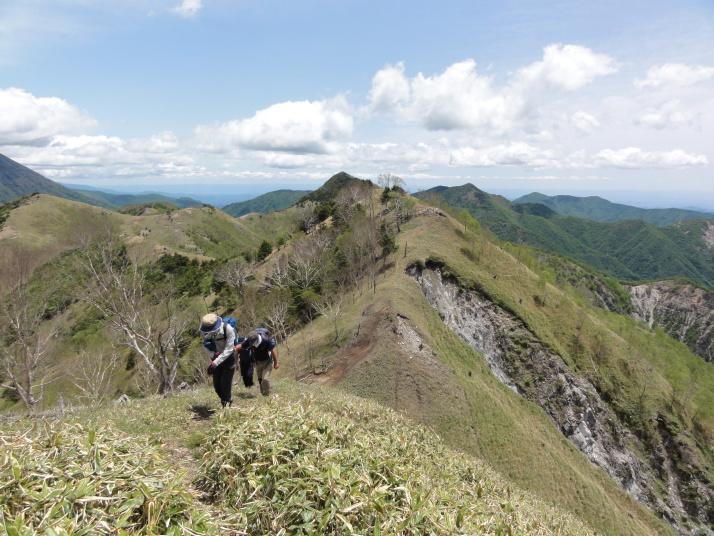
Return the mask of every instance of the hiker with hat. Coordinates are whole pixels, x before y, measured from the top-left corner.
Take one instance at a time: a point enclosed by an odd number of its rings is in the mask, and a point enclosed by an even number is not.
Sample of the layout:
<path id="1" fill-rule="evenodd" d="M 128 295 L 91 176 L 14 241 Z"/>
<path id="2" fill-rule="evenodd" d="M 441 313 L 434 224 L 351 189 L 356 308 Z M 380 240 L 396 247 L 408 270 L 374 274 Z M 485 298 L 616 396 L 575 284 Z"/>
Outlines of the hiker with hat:
<path id="1" fill-rule="evenodd" d="M 260 387 L 260 391 L 263 396 L 268 396 L 270 393 L 270 384 L 269 377 L 272 370 L 279 368 L 275 339 L 271 338 L 266 329 L 262 328 L 258 328 L 248 334 L 244 342 L 240 343 L 236 348 L 240 352 L 244 347 L 252 354 L 255 364 L 255 373 L 257 376 Z"/>
<path id="2" fill-rule="evenodd" d="M 212 376 L 214 389 L 221 401 L 222 407 L 231 406 L 233 401 L 231 393 L 233 378 L 236 366 L 235 350 L 236 330 L 231 324 L 215 314 L 209 313 L 202 317 L 199 330 L 203 335 L 203 345 L 212 356 L 212 361 L 207 370 L 208 374 Z"/>

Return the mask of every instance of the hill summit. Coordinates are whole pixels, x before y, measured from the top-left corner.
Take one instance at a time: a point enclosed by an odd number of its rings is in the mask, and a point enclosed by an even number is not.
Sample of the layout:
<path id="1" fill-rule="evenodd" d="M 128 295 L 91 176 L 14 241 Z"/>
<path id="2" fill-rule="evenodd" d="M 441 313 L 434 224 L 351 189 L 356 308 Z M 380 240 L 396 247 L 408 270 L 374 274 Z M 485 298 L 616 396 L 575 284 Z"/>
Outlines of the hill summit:
<path id="1" fill-rule="evenodd" d="M 0 203 L 8 202 L 35 193 L 44 193 L 71 200 L 102 207 L 109 208 L 107 204 L 79 193 L 63 186 L 49 179 L 19 163 L 5 156 L 0 153 Z"/>
<path id="2" fill-rule="evenodd" d="M 300 202 L 313 201 L 319 203 L 334 199 L 338 192 L 350 183 L 355 182 L 366 183 L 371 184 L 371 181 L 367 181 L 353 176 L 343 171 L 334 175 L 318 189 L 309 193 L 300 199 Z"/>

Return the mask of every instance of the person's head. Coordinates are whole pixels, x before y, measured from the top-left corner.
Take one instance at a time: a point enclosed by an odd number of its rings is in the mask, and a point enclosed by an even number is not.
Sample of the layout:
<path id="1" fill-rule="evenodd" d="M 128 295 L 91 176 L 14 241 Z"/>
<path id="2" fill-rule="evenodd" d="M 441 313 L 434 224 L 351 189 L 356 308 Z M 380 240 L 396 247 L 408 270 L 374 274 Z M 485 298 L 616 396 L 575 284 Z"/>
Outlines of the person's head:
<path id="1" fill-rule="evenodd" d="M 200 331 L 204 333 L 209 333 L 214 332 L 220 329 L 222 324 L 222 319 L 214 313 L 210 313 L 202 316 L 201 322 Z"/>
<path id="2" fill-rule="evenodd" d="M 246 346 L 254 348 L 260 345 L 262 341 L 262 336 L 256 331 L 252 331 L 247 335 L 246 340 Z"/>

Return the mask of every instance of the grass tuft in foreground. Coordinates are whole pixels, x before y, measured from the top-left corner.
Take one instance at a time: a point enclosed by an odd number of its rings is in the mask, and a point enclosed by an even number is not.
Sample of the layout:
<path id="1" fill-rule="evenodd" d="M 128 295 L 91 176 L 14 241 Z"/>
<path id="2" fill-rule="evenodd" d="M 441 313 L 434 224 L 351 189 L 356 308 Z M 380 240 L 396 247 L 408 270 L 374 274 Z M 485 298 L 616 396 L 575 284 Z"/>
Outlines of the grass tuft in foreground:
<path id="1" fill-rule="evenodd" d="M 345 534 L 397 534 L 406 535 L 439 534 L 481 534 L 578 535 L 591 533 L 581 522 L 511 489 L 499 476 L 480 462 L 447 449 L 435 434 L 376 404 L 325 389 L 311 392 L 296 389 L 299 393 L 276 397 L 265 403 L 240 407 L 220 414 L 204 442 L 204 452 L 198 485 L 211 496 L 215 505 L 234 510 L 238 524 L 247 534 Z"/>
<path id="2" fill-rule="evenodd" d="M 195 501 L 181 481 L 182 479 L 160 455 L 158 449 L 145 439 L 129 438 L 106 428 L 86 428 L 80 425 L 53 423 L 23 432 L 0 434 L 0 531 L 11 536 L 22 536 L 42 533 L 48 536 L 70 534 L 77 536 L 88 534 L 160 534 L 169 535 L 213 533 L 211 521 L 206 513 L 201 513 L 192 508 Z"/>

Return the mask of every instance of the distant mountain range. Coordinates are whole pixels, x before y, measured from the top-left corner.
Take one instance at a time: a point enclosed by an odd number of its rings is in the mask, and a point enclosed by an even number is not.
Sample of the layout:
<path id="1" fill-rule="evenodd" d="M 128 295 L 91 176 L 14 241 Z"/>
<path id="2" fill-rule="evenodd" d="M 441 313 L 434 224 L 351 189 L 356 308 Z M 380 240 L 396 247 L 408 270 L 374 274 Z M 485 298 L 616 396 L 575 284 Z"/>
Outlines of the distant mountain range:
<path id="1" fill-rule="evenodd" d="M 566 195 L 549 196 L 538 193 L 532 193 L 515 199 L 513 202 L 517 204 L 538 203 L 548 207 L 557 213 L 564 216 L 571 216 L 601 222 L 616 222 L 624 220 L 642 220 L 657 226 L 666 226 L 681 221 L 691 219 L 709 219 L 714 218 L 714 214 L 677 208 L 657 209 L 645 209 L 622 204 L 614 203 L 597 196 L 581 197 Z"/>
<path id="2" fill-rule="evenodd" d="M 83 189 L 69 188 L 53 181 L 17 162 L 5 156 L 0 154 L 0 203 L 6 203 L 34 193 L 43 193 L 66 199 L 104 208 L 113 209 L 118 209 L 127 205 L 132 205 L 152 203 L 169 203 L 181 208 L 202 203 L 194 199 L 183 197 L 177 199 L 159 194 L 141 194 L 137 195 L 117 193 L 110 193 L 94 188 Z"/>
<path id="3" fill-rule="evenodd" d="M 276 191 L 267 193 L 250 200 L 230 204 L 224 207 L 223 211 L 234 217 L 239 217 L 251 213 L 265 213 L 272 211 L 285 209 L 294 204 L 311 192 L 304 190 L 278 190 Z"/>
<path id="4" fill-rule="evenodd" d="M 186 197 L 174 198 L 159 194 L 132 194 L 108 193 L 98 190 L 75 190 L 83 195 L 92 199 L 99 201 L 116 208 L 124 207 L 128 205 L 132 205 L 154 203 L 167 203 L 175 205 L 179 208 L 196 205 L 204 205 L 200 201 Z"/>
<path id="5" fill-rule="evenodd" d="M 417 193 L 416 197 L 444 202 L 452 207 L 466 209 L 471 215 L 503 241 L 522 243 L 556 252 L 580 260 L 616 278 L 633 281 L 679 277 L 687 278 L 714 289 L 714 244 L 709 237 L 714 231 L 714 220 L 690 219 L 661 228 L 641 219 L 604 223 L 559 214 L 542 203 L 514 203 L 503 197 L 485 193 L 470 183 L 459 187 L 437 187 Z"/>
<path id="6" fill-rule="evenodd" d="M 41 175 L 5 156 L 0 153 L 0 203 L 6 203 L 34 193 L 44 193 L 71 200 L 106 208 L 111 208 L 106 202 L 94 199 L 74 190 L 65 187 Z"/>

